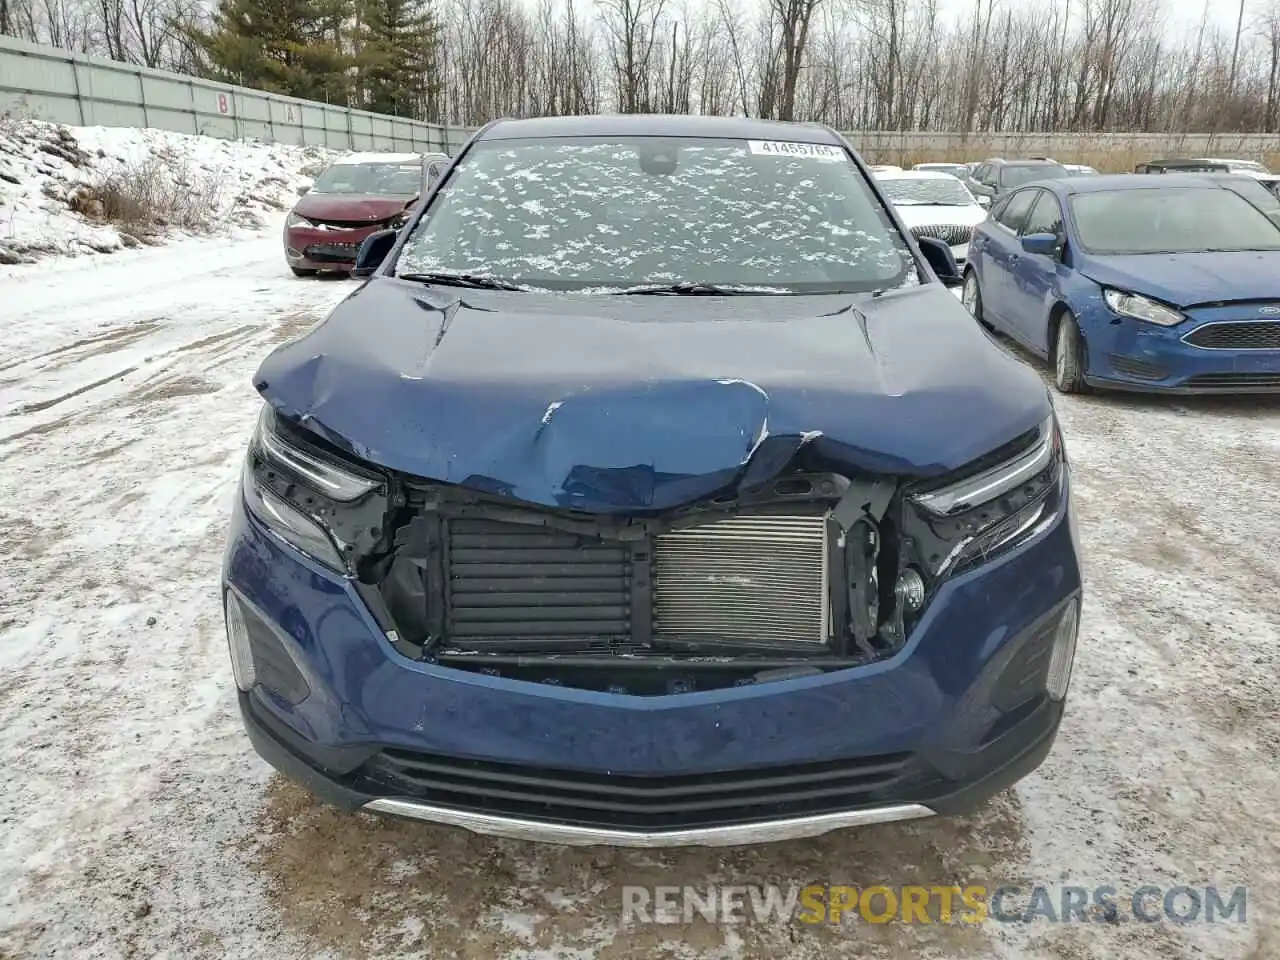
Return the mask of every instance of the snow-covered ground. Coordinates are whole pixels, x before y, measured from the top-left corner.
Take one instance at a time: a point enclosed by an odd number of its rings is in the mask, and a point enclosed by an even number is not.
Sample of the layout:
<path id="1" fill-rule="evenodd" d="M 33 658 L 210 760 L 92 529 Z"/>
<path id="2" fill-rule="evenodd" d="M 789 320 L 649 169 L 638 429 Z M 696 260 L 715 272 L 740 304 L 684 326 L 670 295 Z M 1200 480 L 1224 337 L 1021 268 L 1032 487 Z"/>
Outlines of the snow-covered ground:
<path id="1" fill-rule="evenodd" d="M 752 849 L 649 852 L 539 847 L 415 824 L 339 815 L 276 777 L 254 756 L 237 720 L 216 589 L 224 528 L 257 402 L 249 377 L 269 347 L 304 330 L 353 287 L 349 281 L 297 281 L 288 274 L 275 230 L 259 236 L 178 241 L 164 247 L 0 270 L 4 323 L 0 352 L 0 928 L 0 957 L 424 957 L 539 958 L 739 957 L 1272 958 L 1280 956 L 1280 727 L 1275 688 L 1280 662 L 1280 403 L 1094 397 L 1059 401 L 1074 466 L 1088 582 L 1083 634 L 1066 722 L 1043 769 L 973 817 L 889 826 Z M 835 929 L 763 924 L 718 929 L 703 922 L 620 930 L 622 884 L 1019 884 L 1249 886 L 1247 923 L 860 925 Z"/>
<path id="2" fill-rule="evenodd" d="M 0 116 L 0 264 L 24 263 L 50 254 L 72 255 L 115 252 L 146 241 L 103 220 L 90 188 L 107 178 L 127 173 L 162 194 L 176 187 L 201 211 L 200 232 L 219 232 L 231 228 L 261 228 L 275 213 L 297 199 L 293 190 L 337 154 L 322 148 L 227 140 L 148 129 L 64 126 Z"/>

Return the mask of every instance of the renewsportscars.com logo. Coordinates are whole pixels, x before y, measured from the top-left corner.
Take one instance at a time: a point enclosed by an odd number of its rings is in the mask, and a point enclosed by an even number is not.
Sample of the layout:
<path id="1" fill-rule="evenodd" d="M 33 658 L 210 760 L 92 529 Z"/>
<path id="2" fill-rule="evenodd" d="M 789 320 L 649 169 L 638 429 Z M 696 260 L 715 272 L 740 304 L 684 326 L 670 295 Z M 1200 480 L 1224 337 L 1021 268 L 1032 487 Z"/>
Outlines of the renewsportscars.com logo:
<path id="1" fill-rule="evenodd" d="M 749 885 L 622 887 L 623 923 L 687 924 L 698 918 L 711 923 L 774 922 L 796 921 L 810 925 L 862 922 L 878 924 L 1000 923 L 1161 923 L 1190 924 L 1246 921 L 1247 889 L 1242 885 L 1233 888 L 1143 885 L 1123 891 L 1107 884 L 1095 887 L 1068 885 L 949 885 L 865 886 L 812 884 L 807 886 Z"/>

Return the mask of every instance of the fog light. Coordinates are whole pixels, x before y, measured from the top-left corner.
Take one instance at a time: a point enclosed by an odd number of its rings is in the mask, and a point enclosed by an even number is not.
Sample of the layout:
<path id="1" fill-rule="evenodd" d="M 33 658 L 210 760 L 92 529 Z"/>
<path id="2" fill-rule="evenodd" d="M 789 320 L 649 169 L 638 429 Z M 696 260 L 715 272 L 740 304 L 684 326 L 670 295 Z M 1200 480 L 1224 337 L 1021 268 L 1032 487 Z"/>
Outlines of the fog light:
<path id="1" fill-rule="evenodd" d="M 1060 617 L 1055 633 L 1051 655 L 1046 677 L 1046 692 L 1053 701 L 1060 701 L 1065 698 L 1071 676 L 1077 640 L 1079 619 L 1079 600 L 1073 598 Z"/>
<path id="2" fill-rule="evenodd" d="M 895 585 L 895 595 L 905 610 L 913 612 L 918 611 L 923 605 L 925 597 L 925 585 L 919 573 L 912 569 L 906 569 L 900 575 Z"/>
<path id="3" fill-rule="evenodd" d="M 228 590 L 225 595 L 226 628 L 234 678 L 237 686 L 241 691 L 248 692 L 256 685 L 256 675 L 250 642 L 249 632 L 242 607 L 232 591 Z"/>

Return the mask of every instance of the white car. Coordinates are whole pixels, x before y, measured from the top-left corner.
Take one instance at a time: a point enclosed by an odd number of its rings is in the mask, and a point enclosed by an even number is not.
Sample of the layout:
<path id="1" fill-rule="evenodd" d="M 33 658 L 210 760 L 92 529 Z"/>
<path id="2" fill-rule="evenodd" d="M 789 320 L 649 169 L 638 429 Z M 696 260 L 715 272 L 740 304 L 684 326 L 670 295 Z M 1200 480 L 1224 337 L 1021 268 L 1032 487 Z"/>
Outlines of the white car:
<path id="1" fill-rule="evenodd" d="M 906 225 L 917 238 L 926 237 L 941 239 L 950 246 L 958 266 L 963 267 L 967 259 L 968 249 L 974 227 L 987 218 L 987 210 L 959 179 L 949 174 L 930 170 L 876 174 L 877 182 Z"/>
<path id="2" fill-rule="evenodd" d="M 1063 166 L 1067 169 L 1071 176 L 1091 176 L 1098 175 L 1099 171 L 1095 168 L 1091 166 L 1078 164 L 1064 164 Z"/>
<path id="3" fill-rule="evenodd" d="M 872 165 L 870 169 L 872 173 L 878 176 L 887 173 L 898 173 L 903 172 L 901 166 L 891 165 Z"/>

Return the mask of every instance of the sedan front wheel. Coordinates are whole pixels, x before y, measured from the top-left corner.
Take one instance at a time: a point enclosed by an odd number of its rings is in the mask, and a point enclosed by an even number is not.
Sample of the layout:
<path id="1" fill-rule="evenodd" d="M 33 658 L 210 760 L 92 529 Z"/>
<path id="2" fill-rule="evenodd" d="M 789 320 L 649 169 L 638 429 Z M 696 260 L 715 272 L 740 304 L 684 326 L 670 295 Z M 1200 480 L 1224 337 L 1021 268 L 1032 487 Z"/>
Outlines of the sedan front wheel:
<path id="1" fill-rule="evenodd" d="M 1083 341 L 1074 316 L 1068 311 L 1063 314 L 1058 323 L 1056 342 L 1054 353 L 1054 378 L 1056 389 L 1065 394 L 1078 394 L 1086 391 L 1085 373 L 1086 365 Z"/>
<path id="2" fill-rule="evenodd" d="M 971 269 L 966 272 L 962 289 L 962 303 L 978 323 L 989 330 L 993 329 L 984 318 L 982 297 L 978 280 L 974 271 Z"/>

